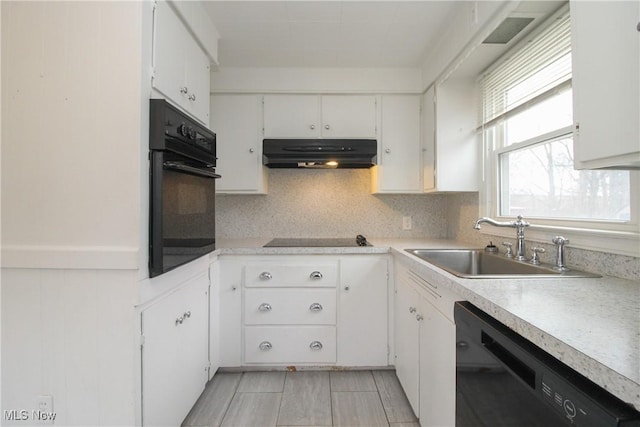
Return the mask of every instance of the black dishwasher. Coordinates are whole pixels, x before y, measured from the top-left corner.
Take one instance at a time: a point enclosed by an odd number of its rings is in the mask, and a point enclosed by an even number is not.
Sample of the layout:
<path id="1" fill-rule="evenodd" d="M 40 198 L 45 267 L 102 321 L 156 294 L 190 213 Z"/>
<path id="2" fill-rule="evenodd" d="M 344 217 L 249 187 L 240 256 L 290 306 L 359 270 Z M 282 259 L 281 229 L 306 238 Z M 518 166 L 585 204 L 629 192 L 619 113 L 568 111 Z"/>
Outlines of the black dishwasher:
<path id="1" fill-rule="evenodd" d="M 457 359 L 456 364 L 456 427 L 555 427 L 574 426 L 587 427 L 640 426 L 640 413 L 602 388 L 547 353 L 473 305 L 467 302 L 457 302 L 454 311 L 456 326 Z"/>

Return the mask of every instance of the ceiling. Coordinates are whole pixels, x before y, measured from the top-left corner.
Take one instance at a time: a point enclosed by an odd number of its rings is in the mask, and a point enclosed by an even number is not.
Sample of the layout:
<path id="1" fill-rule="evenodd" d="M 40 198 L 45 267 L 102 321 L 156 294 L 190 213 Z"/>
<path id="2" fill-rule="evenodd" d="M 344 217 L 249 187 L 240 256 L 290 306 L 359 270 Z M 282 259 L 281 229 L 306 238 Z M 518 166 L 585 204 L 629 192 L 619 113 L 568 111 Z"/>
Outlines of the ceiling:
<path id="1" fill-rule="evenodd" d="M 460 3 L 453 1 L 289 1 L 232 1 L 204 0 L 203 5 L 220 34 L 219 47 L 219 62 L 222 67 L 419 67 L 427 55 L 436 45 L 451 15 Z"/>

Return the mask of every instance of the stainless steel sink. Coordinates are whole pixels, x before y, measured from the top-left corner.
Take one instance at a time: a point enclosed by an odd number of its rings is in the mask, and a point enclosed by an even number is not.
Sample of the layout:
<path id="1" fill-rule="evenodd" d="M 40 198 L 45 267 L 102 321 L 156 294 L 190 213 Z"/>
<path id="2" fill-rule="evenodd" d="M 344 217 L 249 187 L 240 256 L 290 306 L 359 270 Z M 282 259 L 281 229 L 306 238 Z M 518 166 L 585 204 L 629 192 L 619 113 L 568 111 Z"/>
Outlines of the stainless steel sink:
<path id="1" fill-rule="evenodd" d="M 521 278 L 568 277 L 572 278 L 583 277 L 601 277 L 601 276 L 586 272 L 577 270 L 560 271 L 547 264 L 534 265 L 530 263 L 507 258 L 503 255 L 487 253 L 483 250 L 473 249 L 406 249 L 406 251 L 421 259 L 447 271 L 455 276 L 466 278 Z"/>

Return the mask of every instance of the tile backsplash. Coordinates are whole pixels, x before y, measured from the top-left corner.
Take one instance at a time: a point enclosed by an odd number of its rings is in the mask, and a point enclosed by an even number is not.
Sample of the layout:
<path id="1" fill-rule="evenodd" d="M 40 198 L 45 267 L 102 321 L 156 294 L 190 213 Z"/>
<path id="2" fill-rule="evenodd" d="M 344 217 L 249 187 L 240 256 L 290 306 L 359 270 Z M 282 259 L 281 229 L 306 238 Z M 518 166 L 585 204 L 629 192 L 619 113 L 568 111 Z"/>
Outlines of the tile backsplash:
<path id="1" fill-rule="evenodd" d="M 268 174 L 269 195 L 219 195 L 216 200 L 216 232 L 218 237 L 225 238 L 280 237 L 347 237 L 362 234 L 368 237 L 418 237 L 447 238 L 446 195 L 371 195 L 371 171 L 367 169 L 304 170 L 290 169 L 269 169 Z M 402 230 L 403 216 L 411 216 L 412 230 Z"/>
<path id="2" fill-rule="evenodd" d="M 471 227 L 478 215 L 478 193 L 463 193 L 399 195 L 390 194 L 378 195 L 371 194 L 371 173 L 369 169 L 306 170 L 284 169 L 269 169 L 268 174 L 269 193 L 265 195 L 219 195 L 216 200 L 216 233 L 219 238 L 327 237 L 347 237 L 362 234 L 370 238 L 424 237 L 429 238 L 449 238 L 481 247 L 492 239 L 496 242 L 506 240 L 501 237 L 478 233 Z M 640 258 L 598 252 L 569 247 L 567 251 L 567 264 L 576 268 L 601 274 L 640 281 Z M 542 260 L 549 263 L 553 254 L 553 244 L 535 243 L 547 250 Z M 402 230 L 403 216 L 411 216 L 412 230 Z"/>

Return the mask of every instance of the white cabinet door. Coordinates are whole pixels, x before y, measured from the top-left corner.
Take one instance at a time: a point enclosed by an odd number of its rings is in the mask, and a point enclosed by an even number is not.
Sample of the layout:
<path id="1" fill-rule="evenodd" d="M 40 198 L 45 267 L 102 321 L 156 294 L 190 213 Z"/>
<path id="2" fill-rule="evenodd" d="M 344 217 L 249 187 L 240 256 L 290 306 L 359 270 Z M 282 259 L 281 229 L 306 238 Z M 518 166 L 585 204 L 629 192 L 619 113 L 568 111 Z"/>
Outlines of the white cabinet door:
<path id="1" fill-rule="evenodd" d="M 424 96 L 423 127 L 423 149 L 424 155 L 423 166 L 425 179 L 424 192 L 463 192 L 478 191 L 480 182 L 481 144 L 476 133 L 477 121 L 477 88 L 474 80 L 465 78 L 451 78 L 445 82 L 438 85 L 435 90 L 435 106 L 433 100 L 434 94 L 429 91 Z M 435 108 L 435 117 L 433 112 L 432 108 Z"/>
<path id="2" fill-rule="evenodd" d="M 219 260 L 220 270 L 219 302 L 220 335 L 220 367 L 237 367 L 241 365 L 242 309 L 242 281 L 244 266 L 244 262 L 240 260 Z"/>
<path id="3" fill-rule="evenodd" d="M 193 38 L 176 13 L 166 1 L 158 1 L 154 14 L 153 67 L 153 76 L 152 83 L 154 90 L 184 109 L 205 124 L 209 124 L 209 99 L 210 77 L 209 59 Z"/>
<path id="4" fill-rule="evenodd" d="M 208 335 L 209 331 L 208 294 L 208 278 L 206 273 L 202 273 L 177 290 L 146 309 L 141 313 L 142 331 L 144 339 L 142 350 L 142 391 L 143 425 L 180 425 L 203 390 L 208 379 Z"/>
<path id="5" fill-rule="evenodd" d="M 216 170 L 222 176 L 216 184 L 216 191 L 223 193 L 256 194 L 266 194 L 266 181 L 265 168 L 262 164 L 262 140 L 261 136 L 262 118 L 262 101 L 259 95 L 212 95 L 211 100 L 211 129 L 216 133 L 218 162 Z"/>
<path id="6" fill-rule="evenodd" d="M 376 138 L 376 96 L 340 95 L 264 95 L 264 138 Z"/>
<path id="7" fill-rule="evenodd" d="M 211 265 L 209 269 L 209 275 L 211 284 L 209 291 L 209 361 L 210 365 L 209 374 L 209 381 L 213 377 L 220 366 L 220 356 L 221 352 L 220 347 L 221 343 L 220 336 L 220 295 L 220 263 L 216 260 Z"/>
<path id="8" fill-rule="evenodd" d="M 317 95 L 264 95 L 264 138 L 312 138 L 319 137 L 321 125 L 319 111 L 319 99 Z"/>
<path id="9" fill-rule="evenodd" d="M 186 58 L 185 65 L 185 82 L 188 92 L 186 96 L 186 108 L 205 124 L 208 125 L 210 121 L 210 66 L 209 59 L 202 49 L 197 45 L 193 39 L 189 39 L 185 47 L 185 54 Z"/>
<path id="10" fill-rule="evenodd" d="M 153 47 L 153 63 L 154 67 L 153 86 L 156 90 L 168 98 L 179 104 L 185 102 L 185 94 L 183 89 L 185 82 L 185 71 L 184 64 L 186 59 L 184 47 L 188 42 L 190 36 L 178 17 L 166 1 L 158 1 L 154 12 L 155 24 L 155 29 Z"/>
<path id="11" fill-rule="evenodd" d="M 420 323 L 420 359 L 419 377 L 420 387 L 419 397 L 420 426 L 425 427 L 455 427 L 456 373 L 456 334 L 455 325 L 426 300 L 422 298 L 419 310 L 422 316 Z"/>
<path id="12" fill-rule="evenodd" d="M 640 33 L 638 27 L 640 23 L 640 1 L 571 1 L 572 70 L 575 127 L 574 138 L 575 167 L 579 169 L 606 168 L 640 168 Z"/>
<path id="13" fill-rule="evenodd" d="M 395 332 L 394 336 L 395 344 L 395 363 L 396 373 L 414 412 L 416 416 L 420 417 L 419 396 L 419 323 L 417 319 L 420 297 L 406 279 L 406 269 L 399 265 L 396 272 L 395 317 Z"/>
<path id="14" fill-rule="evenodd" d="M 384 95 L 381 101 L 382 120 L 381 127 L 381 134 L 378 164 L 374 169 L 374 193 L 422 193 L 421 175 L 422 171 L 420 138 L 420 97 L 416 95 Z"/>
<path id="15" fill-rule="evenodd" d="M 433 84 L 425 93 L 422 98 L 421 129 L 423 164 L 423 188 L 425 192 L 436 191 L 436 138 L 436 134 L 435 87 Z"/>
<path id="16" fill-rule="evenodd" d="M 372 139 L 376 138 L 376 96 L 336 95 L 326 95 L 321 97 L 322 126 L 321 133 L 324 138 L 364 138 Z"/>
<path id="17" fill-rule="evenodd" d="M 388 269 L 386 257 L 371 255 L 355 255 L 341 258 L 340 268 L 338 339 L 338 364 L 342 366 L 388 366 Z"/>

